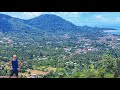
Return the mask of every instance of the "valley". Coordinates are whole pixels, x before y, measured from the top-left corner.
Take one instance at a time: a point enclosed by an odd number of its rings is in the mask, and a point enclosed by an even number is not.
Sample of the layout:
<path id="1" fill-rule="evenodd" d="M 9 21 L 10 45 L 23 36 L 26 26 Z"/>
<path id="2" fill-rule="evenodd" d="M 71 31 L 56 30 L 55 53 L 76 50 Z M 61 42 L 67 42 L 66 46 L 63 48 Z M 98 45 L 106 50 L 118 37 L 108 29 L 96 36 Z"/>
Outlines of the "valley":
<path id="1" fill-rule="evenodd" d="M 45 14 L 29 20 L 24 20 L 0 14 L 0 18 L 1 16 L 0 25 L 0 76 L 5 76 L 9 75 L 9 73 L 10 67 L 5 66 L 5 65 L 8 61 L 12 60 L 12 55 L 17 54 L 19 60 L 23 62 L 23 67 L 20 72 L 20 78 L 80 78 L 105 77 L 120 77 L 119 67 L 120 59 L 120 37 L 119 35 L 115 35 L 104 32 L 104 30 L 108 30 L 109 28 L 90 27 L 88 26 L 77 26 L 55 15 L 49 15 Z"/>

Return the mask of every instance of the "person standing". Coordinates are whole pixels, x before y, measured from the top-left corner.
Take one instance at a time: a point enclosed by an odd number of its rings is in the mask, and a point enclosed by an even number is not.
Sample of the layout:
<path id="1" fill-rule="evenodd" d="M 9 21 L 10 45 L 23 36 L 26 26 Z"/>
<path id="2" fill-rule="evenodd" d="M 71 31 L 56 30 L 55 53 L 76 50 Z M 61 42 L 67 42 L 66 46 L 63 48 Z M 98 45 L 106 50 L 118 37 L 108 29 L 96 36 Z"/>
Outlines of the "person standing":
<path id="1" fill-rule="evenodd" d="M 13 60 L 12 60 L 6 64 L 8 65 L 12 64 L 12 67 L 11 72 L 9 78 L 10 78 L 15 74 L 18 79 L 18 73 L 22 67 L 24 65 L 17 59 L 17 55 L 13 55 Z"/>

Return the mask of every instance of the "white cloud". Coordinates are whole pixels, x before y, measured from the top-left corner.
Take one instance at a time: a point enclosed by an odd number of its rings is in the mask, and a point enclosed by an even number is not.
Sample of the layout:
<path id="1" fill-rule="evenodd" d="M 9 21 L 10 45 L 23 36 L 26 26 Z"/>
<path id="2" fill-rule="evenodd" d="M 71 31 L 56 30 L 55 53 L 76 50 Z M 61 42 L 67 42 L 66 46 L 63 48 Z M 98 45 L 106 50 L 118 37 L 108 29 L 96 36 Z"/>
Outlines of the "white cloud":
<path id="1" fill-rule="evenodd" d="M 101 15 L 96 15 L 96 19 L 103 19 L 101 20 L 106 19 Z"/>
<path id="2" fill-rule="evenodd" d="M 75 17 L 80 17 L 80 12 L 71 12 L 72 16 Z"/>
<path id="3" fill-rule="evenodd" d="M 38 16 L 44 13 L 45 12 L 23 12 L 23 16 L 28 17 L 26 18 L 30 18 Z"/>
<path id="4" fill-rule="evenodd" d="M 80 12 L 52 12 L 49 14 L 53 14 L 63 17 L 79 17 L 80 16 Z"/>
<path id="5" fill-rule="evenodd" d="M 116 17 L 115 20 L 116 22 L 120 22 L 120 17 Z"/>
<path id="6" fill-rule="evenodd" d="M 74 14 L 78 14 L 80 12 L 71 12 Z"/>
<path id="7" fill-rule="evenodd" d="M 115 21 L 111 20 L 111 18 L 107 18 L 102 15 L 96 15 L 95 17 L 98 23 L 99 22 L 109 22 L 113 23 Z"/>
<path id="8" fill-rule="evenodd" d="M 59 16 L 63 15 L 61 16 L 65 15 L 65 16 L 69 14 L 68 12 L 52 12 L 49 14 L 54 14 Z"/>

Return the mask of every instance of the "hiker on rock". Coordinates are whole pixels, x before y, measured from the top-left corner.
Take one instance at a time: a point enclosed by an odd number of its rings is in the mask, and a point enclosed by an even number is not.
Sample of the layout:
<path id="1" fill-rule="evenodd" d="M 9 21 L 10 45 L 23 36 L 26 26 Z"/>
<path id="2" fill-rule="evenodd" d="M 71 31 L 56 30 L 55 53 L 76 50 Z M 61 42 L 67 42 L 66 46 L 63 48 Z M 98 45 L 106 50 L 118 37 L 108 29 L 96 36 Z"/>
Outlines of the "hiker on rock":
<path id="1" fill-rule="evenodd" d="M 11 72 L 9 77 L 10 79 L 12 75 L 13 77 L 14 73 L 18 79 L 18 73 L 22 67 L 23 64 L 17 59 L 17 55 L 13 55 L 13 60 L 12 60 L 8 63 L 6 64 L 9 65 L 11 64 L 12 66 Z"/>

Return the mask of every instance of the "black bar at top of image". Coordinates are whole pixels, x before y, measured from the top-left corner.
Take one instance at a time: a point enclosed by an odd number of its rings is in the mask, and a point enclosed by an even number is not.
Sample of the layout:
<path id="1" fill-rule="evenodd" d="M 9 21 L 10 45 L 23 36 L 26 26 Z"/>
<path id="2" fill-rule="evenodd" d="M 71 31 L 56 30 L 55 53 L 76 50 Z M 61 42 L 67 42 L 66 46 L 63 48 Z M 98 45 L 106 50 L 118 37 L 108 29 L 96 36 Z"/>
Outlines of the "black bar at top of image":
<path id="1" fill-rule="evenodd" d="M 111 0 L 103 0 L 105 1 L 101 0 L 33 0 L 35 1 L 31 0 L 25 0 L 27 1 L 23 0 L 25 1 L 21 0 L 22 1 L 14 0 L 15 1 L 11 0 L 7 1 L 3 0 L 5 1 L 0 1 L 0 11 L 51 11 L 49 12 L 54 11 L 73 11 L 71 12 L 76 11 L 86 11 L 84 12 L 88 11 L 86 12 L 91 11 L 89 12 L 94 11 L 96 12 L 97 11 L 103 12 L 110 11 L 120 11 L 119 3 L 114 0 L 115 1 Z"/>

